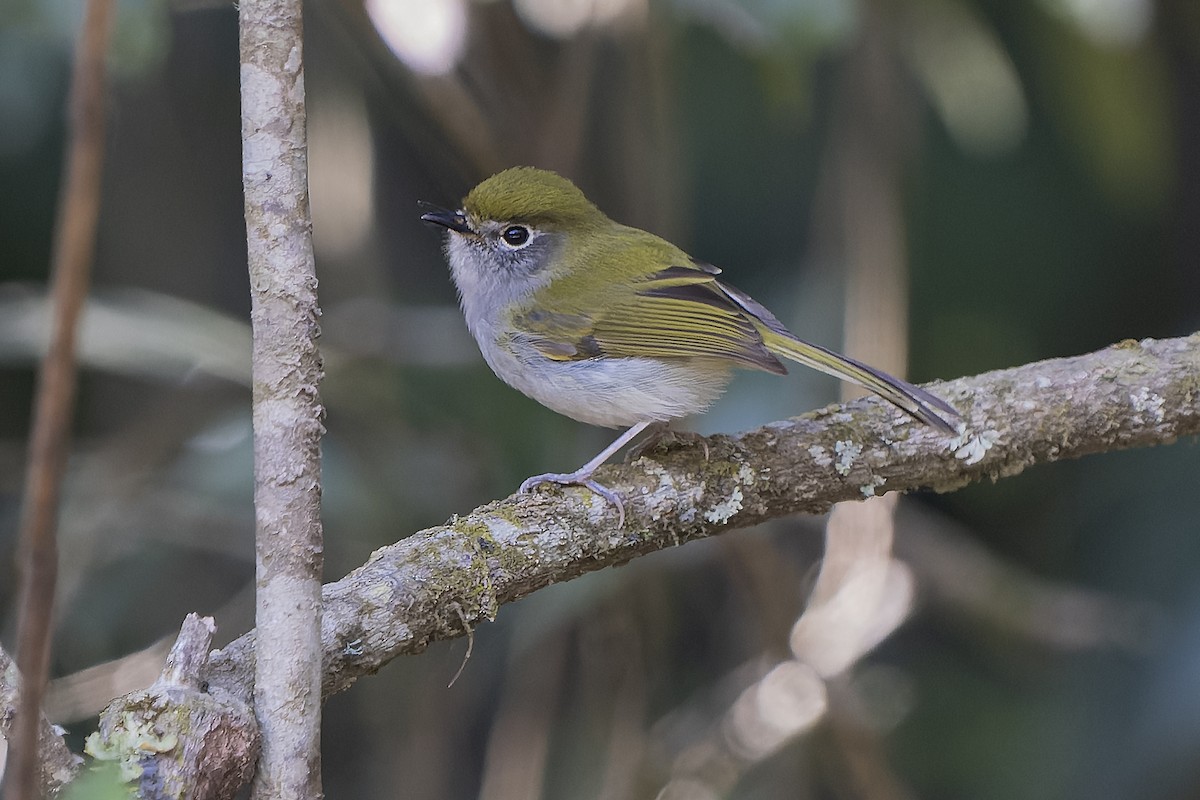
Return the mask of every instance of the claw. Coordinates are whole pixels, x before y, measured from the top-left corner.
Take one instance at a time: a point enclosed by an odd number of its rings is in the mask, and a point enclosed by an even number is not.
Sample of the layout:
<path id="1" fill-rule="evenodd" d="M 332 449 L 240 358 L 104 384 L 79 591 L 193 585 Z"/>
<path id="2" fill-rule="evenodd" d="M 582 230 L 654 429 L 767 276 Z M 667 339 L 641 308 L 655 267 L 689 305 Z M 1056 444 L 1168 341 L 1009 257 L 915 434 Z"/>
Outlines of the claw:
<path id="1" fill-rule="evenodd" d="M 623 503 L 617 494 L 593 480 L 591 476 L 598 467 L 606 461 L 621 448 L 647 428 L 654 424 L 650 419 L 633 425 L 611 444 L 581 468 L 572 473 L 547 473 L 526 479 L 521 485 L 519 492 L 526 493 L 541 483 L 556 483 L 562 485 L 580 485 L 589 489 L 616 507 L 619 515 L 618 527 L 623 527 L 625 520 L 625 512 Z"/>
<path id="2" fill-rule="evenodd" d="M 625 511 L 623 503 L 620 497 L 616 493 L 593 480 L 588 479 L 581 484 L 586 487 L 615 506 L 618 512 L 618 528 L 624 527 L 625 519 Z"/>
<path id="3" fill-rule="evenodd" d="M 591 478 L 589 473 L 585 474 L 575 473 L 548 473 L 531 477 L 523 481 L 519 489 L 519 493 L 530 493 L 536 486 L 546 483 L 552 483 L 565 486 L 575 485 L 585 487 L 615 506 L 618 512 L 618 527 L 623 527 L 625 520 L 625 511 L 623 502 L 616 493 Z"/>

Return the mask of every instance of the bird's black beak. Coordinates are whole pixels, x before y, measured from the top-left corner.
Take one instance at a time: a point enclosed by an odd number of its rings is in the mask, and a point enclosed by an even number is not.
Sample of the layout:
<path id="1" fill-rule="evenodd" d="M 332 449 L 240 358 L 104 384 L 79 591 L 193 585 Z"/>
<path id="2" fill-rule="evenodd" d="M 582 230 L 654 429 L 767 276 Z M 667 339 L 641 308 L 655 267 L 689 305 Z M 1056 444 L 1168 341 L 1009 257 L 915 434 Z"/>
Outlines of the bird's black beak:
<path id="1" fill-rule="evenodd" d="M 454 211 L 438 207 L 431 204 L 422 202 L 421 204 L 427 211 L 421 215 L 421 220 L 436 224 L 461 234 L 475 234 L 468 224 L 465 215 L 460 211 Z"/>

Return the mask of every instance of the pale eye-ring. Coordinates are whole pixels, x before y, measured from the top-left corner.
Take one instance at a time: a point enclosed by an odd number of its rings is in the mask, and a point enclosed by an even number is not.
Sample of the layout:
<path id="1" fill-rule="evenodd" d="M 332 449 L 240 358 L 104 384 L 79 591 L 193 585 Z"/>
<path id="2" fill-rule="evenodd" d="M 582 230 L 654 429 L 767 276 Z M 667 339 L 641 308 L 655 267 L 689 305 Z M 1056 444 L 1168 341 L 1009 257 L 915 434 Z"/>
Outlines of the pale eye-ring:
<path id="1" fill-rule="evenodd" d="M 527 227 L 520 225 L 509 225 L 501 232 L 501 238 L 504 243 L 511 248 L 516 249 L 522 247 L 528 243 L 531 237 L 530 231 Z"/>

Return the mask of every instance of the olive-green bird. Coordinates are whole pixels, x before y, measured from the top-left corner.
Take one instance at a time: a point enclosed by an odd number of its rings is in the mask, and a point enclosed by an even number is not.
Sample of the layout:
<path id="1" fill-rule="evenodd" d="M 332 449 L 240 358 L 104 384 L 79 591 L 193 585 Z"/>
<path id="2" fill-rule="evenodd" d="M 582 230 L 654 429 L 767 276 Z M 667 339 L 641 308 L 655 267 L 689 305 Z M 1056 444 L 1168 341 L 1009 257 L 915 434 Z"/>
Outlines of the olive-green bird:
<path id="1" fill-rule="evenodd" d="M 446 251 L 467 324 L 489 366 L 503 381 L 558 413 L 592 425 L 629 428 L 615 442 L 575 472 L 538 474 L 522 483 L 522 493 L 542 483 L 586 486 L 615 505 L 623 526 L 625 509 L 619 496 L 593 479 L 594 470 L 649 426 L 705 410 L 724 390 L 736 365 L 785 375 L 783 357 L 869 389 L 921 421 L 950 433 L 959 414 L 945 402 L 926 391 L 855 360 L 797 338 L 763 305 L 718 279 L 719 268 L 695 260 L 663 238 L 610 220 L 568 180 L 548 171 L 519 166 L 502 172 L 472 188 L 458 211 L 433 208 L 420 218 L 448 229 Z"/>

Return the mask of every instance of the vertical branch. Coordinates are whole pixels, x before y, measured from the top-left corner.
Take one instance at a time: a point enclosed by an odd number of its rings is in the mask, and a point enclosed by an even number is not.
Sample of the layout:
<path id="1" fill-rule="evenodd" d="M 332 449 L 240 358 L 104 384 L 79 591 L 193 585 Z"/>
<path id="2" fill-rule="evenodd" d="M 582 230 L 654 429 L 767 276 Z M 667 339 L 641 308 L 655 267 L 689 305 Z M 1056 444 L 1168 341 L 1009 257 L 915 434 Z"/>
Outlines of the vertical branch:
<path id="1" fill-rule="evenodd" d="M 105 60 L 114 4 L 111 0 L 89 0 L 72 76 L 66 170 L 56 222 L 52 274 L 53 319 L 50 342 L 39 373 L 20 529 L 21 581 L 18 635 L 18 665 L 23 677 L 14 735 L 7 797 L 18 800 L 35 797 L 38 793 L 40 707 L 47 680 L 57 565 L 56 525 L 61 483 L 76 388 L 75 342 L 77 325 L 88 290 L 99 208 L 104 141 Z"/>
<path id="2" fill-rule="evenodd" d="M 262 736 L 262 753 L 253 793 L 260 798 L 321 798 L 319 725 L 321 692 L 320 585 L 323 558 L 320 519 L 320 437 L 323 432 L 318 388 L 323 372 L 316 344 L 319 328 L 307 182 L 307 153 L 302 56 L 302 21 L 300 0 L 243 0 L 239 10 L 242 98 L 243 175 L 252 307 L 257 593 L 255 704 Z"/>

